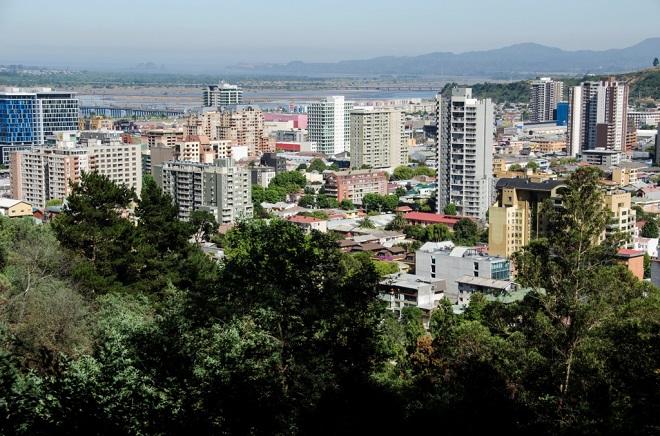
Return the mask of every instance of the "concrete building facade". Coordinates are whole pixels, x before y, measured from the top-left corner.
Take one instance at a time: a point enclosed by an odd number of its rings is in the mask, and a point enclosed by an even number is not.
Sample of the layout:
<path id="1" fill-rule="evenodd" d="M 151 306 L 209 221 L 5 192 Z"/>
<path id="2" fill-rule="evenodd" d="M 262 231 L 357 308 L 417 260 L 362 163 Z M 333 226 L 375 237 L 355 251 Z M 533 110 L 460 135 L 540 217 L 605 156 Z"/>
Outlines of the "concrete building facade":
<path id="1" fill-rule="evenodd" d="M 598 148 L 609 150 L 626 151 L 627 130 L 628 84 L 617 82 L 612 77 L 604 78 L 599 82 L 585 82 L 578 86 L 569 89 L 569 105 L 567 151 L 568 155 L 575 157 L 583 151 Z"/>
<path id="2" fill-rule="evenodd" d="M 436 98 L 437 127 L 438 131 L 438 169 L 437 210 L 441 212 L 448 203 L 455 203 L 458 214 L 484 220 L 492 199 L 493 165 L 494 106 L 490 99 L 480 100 L 473 98 L 471 88 L 454 88 L 449 99 L 438 94 Z"/>
<path id="3" fill-rule="evenodd" d="M 530 105 L 530 120 L 532 123 L 537 122 L 544 122 L 556 119 L 555 118 L 554 112 L 559 102 L 562 101 L 563 89 L 563 82 L 558 81 L 554 81 L 549 78 L 540 78 L 539 80 L 535 80 L 531 82 Z"/>
<path id="4" fill-rule="evenodd" d="M 224 107 L 230 105 L 243 104 L 243 92 L 242 88 L 236 85 L 232 85 L 222 82 L 217 85 L 208 85 L 203 91 L 203 107 Z"/>
<path id="5" fill-rule="evenodd" d="M 361 204 L 365 195 L 370 193 L 382 195 L 387 195 L 388 181 L 383 171 L 369 170 L 350 170 L 325 173 L 325 191 L 327 196 L 336 199 L 339 203 L 344 199 L 349 199 L 355 204 Z"/>
<path id="6" fill-rule="evenodd" d="M 488 250 L 490 254 L 508 258 L 514 253 L 528 244 L 531 240 L 544 234 L 546 224 L 538 210 L 542 203 L 547 199 L 559 202 L 559 189 L 565 185 L 564 181 L 515 178 L 502 178 L 497 181 L 496 188 L 496 203 L 489 208 L 489 241 Z"/>
<path id="7" fill-rule="evenodd" d="M 331 156 L 344 152 L 349 151 L 350 137 L 350 113 L 353 108 L 353 103 L 345 101 L 343 96 L 331 96 L 320 102 L 314 102 L 309 104 L 308 109 L 308 141 L 317 143 L 317 151 L 325 154 Z"/>
<path id="8" fill-rule="evenodd" d="M 213 164 L 176 161 L 166 162 L 154 167 L 154 179 L 164 192 L 169 193 L 180 208 L 179 218 L 185 221 L 189 220 L 191 212 L 198 210 L 207 210 L 214 214 L 219 224 L 233 224 L 240 218 L 251 218 L 253 213 L 250 172 L 246 169 L 236 166 L 233 159 L 228 158 L 214 160 Z"/>
<path id="9" fill-rule="evenodd" d="M 408 140 L 405 130 L 405 118 L 402 110 L 393 108 L 355 108 L 350 113 L 350 159 L 352 168 L 359 169 L 364 165 L 368 165 L 373 168 L 394 168 L 398 166 L 407 164 L 408 148 Z"/>
<path id="10" fill-rule="evenodd" d="M 458 280 L 465 277 L 477 277 L 502 281 L 510 281 L 511 273 L 510 260 L 501 257 L 486 254 L 474 248 L 464 247 L 456 247 L 439 243 L 426 243 L 416 252 L 415 265 L 415 274 L 436 279 L 444 279 L 446 283 L 445 296 L 454 304 L 468 305 L 469 301 L 460 298 Z"/>
<path id="11" fill-rule="evenodd" d="M 139 196 L 142 185 L 142 169 L 141 146 L 137 144 L 126 144 L 119 142 L 104 144 L 99 143 L 77 144 L 76 132 L 56 132 L 56 140 L 52 146 L 35 147 L 30 151 L 18 151 L 10 153 L 10 190 L 13 198 L 20 199 L 38 207 L 45 207 L 46 202 L 53 199 L 64 200 L 70 193 L 70 182 L 79 182 L 81 171 L 89 172 L 94 171 L 107 176 L 114 182 L 125 185 L 136 190 Z"/>

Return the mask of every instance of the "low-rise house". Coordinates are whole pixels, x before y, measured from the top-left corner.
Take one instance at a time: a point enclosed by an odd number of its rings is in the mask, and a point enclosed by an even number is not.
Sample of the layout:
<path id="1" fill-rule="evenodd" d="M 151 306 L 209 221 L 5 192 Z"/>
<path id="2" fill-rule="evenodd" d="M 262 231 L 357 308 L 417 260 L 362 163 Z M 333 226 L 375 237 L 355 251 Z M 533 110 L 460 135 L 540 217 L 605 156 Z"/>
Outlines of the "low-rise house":
<path id="1" fill-rule="evenodd" d="M 6 199 L 2 198 L 0 201 L 0 215 L 5 216 L 10 218 L 14 218 L 33 217 L 33 206 L 21 200 L 13 199 Z"/>
<path id="2" fill-rule="evenodd" d="M 314 230 L 324 233 L 327 233 L 327 220 L 325 220 L 309 216 L 299 215 L 295 215 L 286 219 L 290 222 L 303 230 L 304 233 L 309 233 Z"/>
<path id="3" fill-rule="evenodd" d="M 444 280 L 440 279 L 424 277 L 417 275 L 396 273 L 385 276 L 383 280 L 379 283 L 379 294 L 381 299 L 386 302 L 386 309 L 392 311 L 400 317 L 401 311 L 404 307 L 417 307 L 422 310 L 424 326 L 428 328 L 429 319 L 432 311 L 439 305 L 439 301 L 444 297 L 444 292 L 446 288 L 446 284 Z"/>
<path id="4" fill-rule="evenodd" d="M 409 225 L 420 225 L 424 227 L 434 224 L 444 224 L 448 226 L 451 231 L 455 224 L 462 219 L 468 218 L 476 222 L 478 221 L 474 218 L 455 215 L 438 214 L 422 212 L 410 212 L 404 215 L 407 220 Z"/>
<path id="5" fill-rule="evenodd" d="M 476 292 L 480 292 L 484 294 L 493 295 L 498 295 L 511 292 L 516 290 L 517 286 L 514 282 L 507 280 L 500 280 L 483 277 L 467 276 L 459 277 L 456 281 L 458 285 L 458 305 L 468 306 L 472 295 Z"/>

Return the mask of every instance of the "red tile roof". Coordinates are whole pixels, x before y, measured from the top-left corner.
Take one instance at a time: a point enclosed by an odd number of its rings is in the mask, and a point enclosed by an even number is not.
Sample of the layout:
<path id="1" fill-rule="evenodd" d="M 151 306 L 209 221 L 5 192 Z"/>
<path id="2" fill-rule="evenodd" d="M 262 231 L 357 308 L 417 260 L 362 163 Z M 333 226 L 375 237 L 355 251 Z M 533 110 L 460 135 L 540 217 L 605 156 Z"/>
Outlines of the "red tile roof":
<path id="1" fill-rule="evenodd" d="M 416 221 L 420 221 L 437 224 L 438 223 L 447 225 L 451 227 L 458 221 L 467 217 L 463 216 L 453 215 L 438 214 L 423 212 L 409 212 L 404 215 L 406 219 Z M 469 218 L 476 222 L 477 220 L 473 218 Z"/>
<path id="2" fill-rule="evenodd" d="M 294 222 L 305 223 L 320 222 L 325 221 L 325 220 L 309 216 L 299 215 L 296 215 L 289 217 L 288 220 Z"/>

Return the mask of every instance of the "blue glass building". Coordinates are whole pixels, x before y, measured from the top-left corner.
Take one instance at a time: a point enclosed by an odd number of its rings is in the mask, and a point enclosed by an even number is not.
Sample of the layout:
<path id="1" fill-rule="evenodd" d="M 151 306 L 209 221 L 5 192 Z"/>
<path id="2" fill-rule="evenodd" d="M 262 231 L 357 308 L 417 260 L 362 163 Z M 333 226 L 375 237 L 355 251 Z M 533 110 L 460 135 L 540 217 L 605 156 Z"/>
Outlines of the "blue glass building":
<path id="1" fill-rule="evenodd" d="M 557 102 L 556 114 L 556 118 L 555 116 L 557 126 L 567 126 L 568 116 L 568 102 L 563 101 L 558 103 Z"/>

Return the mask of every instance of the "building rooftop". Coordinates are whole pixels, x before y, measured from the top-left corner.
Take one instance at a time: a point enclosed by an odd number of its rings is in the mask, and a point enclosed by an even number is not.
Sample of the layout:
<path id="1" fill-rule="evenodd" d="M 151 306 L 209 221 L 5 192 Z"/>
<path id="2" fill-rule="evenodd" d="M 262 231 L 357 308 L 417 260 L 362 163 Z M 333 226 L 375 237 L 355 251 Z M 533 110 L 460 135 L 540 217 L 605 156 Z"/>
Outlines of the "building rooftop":
<path id="1" fill-rule="evenodd" d="M 558 187 L 565 185 L 565 182 L 560 180 L 545 180 L 542 182 L 533 182 L 528 179 L 518 178 L 502 178 L 497 181 L 496 189 L 503 189 L 507 188 L 522 189 L 533 191 L 544 191 L 549 192 Z"/>
<path id="2" fill-rule="evenodd" d="M 288 218 L 287 219 L 292 222 L 305 223 L 309 223 L 320 222 L 327 221 L 322 219 L 314 217 L 301 215 L 295 215 Z"/>
<path id="3" fill-rule="evenodd" d="M 406 219 L 410 220 L 423 221 L 433 223 L 439 223 L 448 225 L 452 226 L 461 219 L 468 218 L 476 222 L 477 221 L 475 218 L 456 215 L 437 214 L 425 212 L 409 212 L 404 215 Z"/>
<path id="4" fill-rule="evenodd" d="M 511 286 L 513 282 L 504 280 L 499 280 L 481 277 L 477 277 L 464 275 L 455 281 L 459 283 L 470 284 L 474 285 L 488 288 L 504 290 Z"/>

